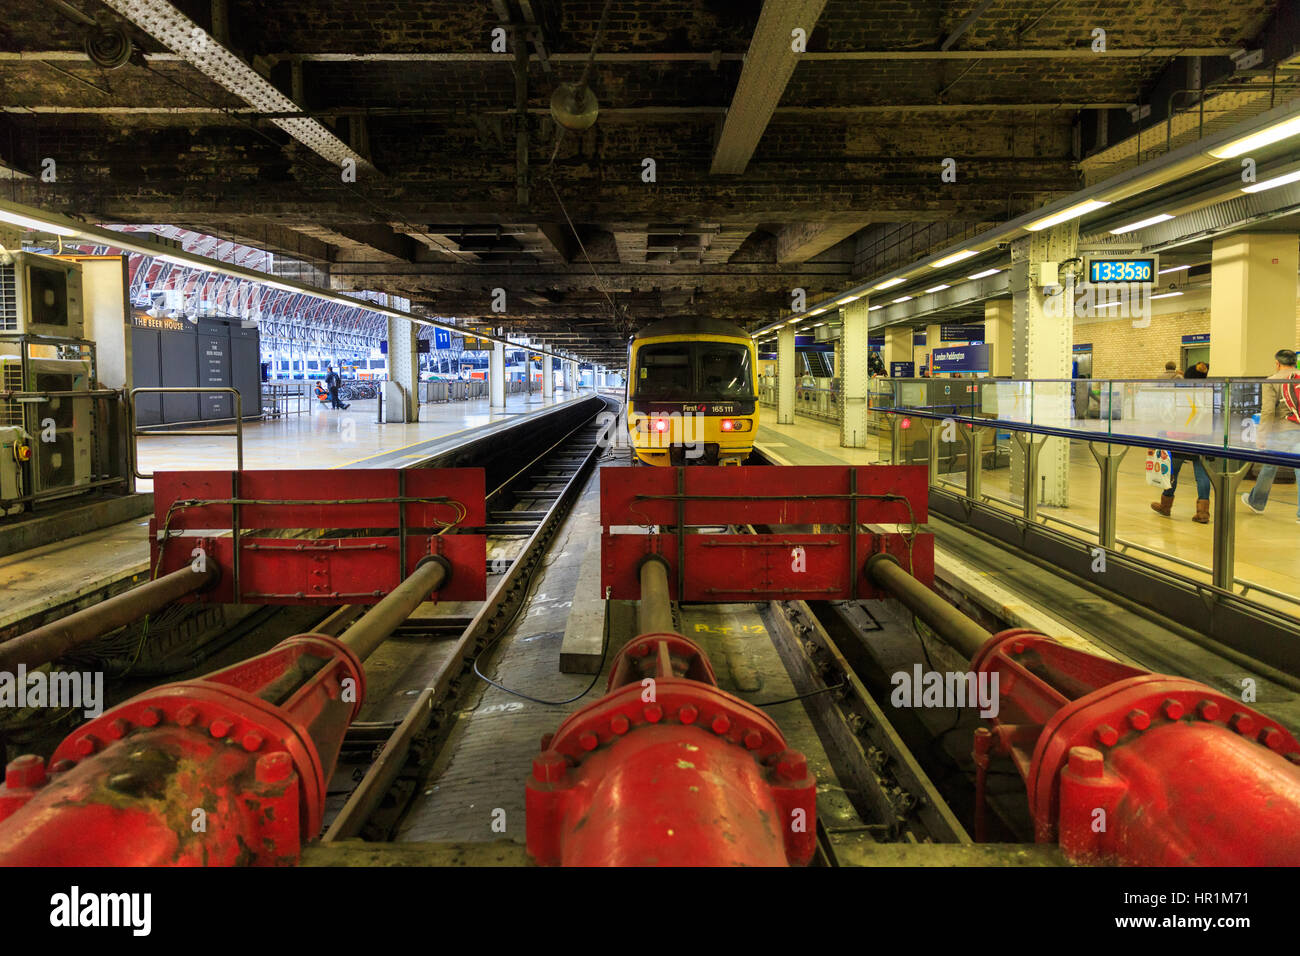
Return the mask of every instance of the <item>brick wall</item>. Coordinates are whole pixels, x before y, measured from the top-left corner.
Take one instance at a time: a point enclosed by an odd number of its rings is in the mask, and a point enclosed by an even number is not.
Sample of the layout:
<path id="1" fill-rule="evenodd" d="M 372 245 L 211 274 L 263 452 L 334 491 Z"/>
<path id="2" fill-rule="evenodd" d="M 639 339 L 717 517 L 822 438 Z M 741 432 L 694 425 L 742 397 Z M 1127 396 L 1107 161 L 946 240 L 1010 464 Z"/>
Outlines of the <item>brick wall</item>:
<path id="1" fill-rule="evenodd" d="M 1151 325 L 1145 328 L 1133 328 L 1131 320 L 1123 319 L 1101 322 L 1075 323 L 1074 343 L 1092 343 L 1093 378 L 1116 379 L 1157 377 L 1163 372 L 1165 361 L 1180 361 L 1182 335 L 1210 333 L 1210 313 L 1208 309 L 1193 310 L 1152 316 Z M 1297 301 L 1296 343 L 1300 343 L 1300 300 Z"/>

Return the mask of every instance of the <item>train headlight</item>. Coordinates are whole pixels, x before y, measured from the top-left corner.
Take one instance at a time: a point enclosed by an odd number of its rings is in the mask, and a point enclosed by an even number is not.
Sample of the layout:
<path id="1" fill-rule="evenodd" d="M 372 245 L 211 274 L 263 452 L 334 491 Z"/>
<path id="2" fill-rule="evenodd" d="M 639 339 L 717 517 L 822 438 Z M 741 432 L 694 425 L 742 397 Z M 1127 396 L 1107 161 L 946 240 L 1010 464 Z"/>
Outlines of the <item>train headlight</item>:
<path id="1" fill-rule="evenodd" d="M 669 419 L 665 418 L 644 418 L 637 421 L 636 426 L 636 430 L 640 432 L 646 432 L 662 434 L 667 433 L 671 427 L 671 423 Z"/>
<path id="2" fill-rule="evenodd" d="M 752 420 L 740 419 L 722 419 L 720 427 L 723 432 L 747 432 L 751 430 L 752 426 Z"/>

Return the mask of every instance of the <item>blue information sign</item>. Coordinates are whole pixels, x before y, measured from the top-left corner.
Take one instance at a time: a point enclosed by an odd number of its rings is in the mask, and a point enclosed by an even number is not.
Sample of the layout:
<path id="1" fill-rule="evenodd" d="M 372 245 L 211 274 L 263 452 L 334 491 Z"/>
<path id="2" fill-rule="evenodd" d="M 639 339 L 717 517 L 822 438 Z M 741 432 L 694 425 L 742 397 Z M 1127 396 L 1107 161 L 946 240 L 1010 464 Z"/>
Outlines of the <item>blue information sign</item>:
<path id="1" fill-rule="evenodd" d="M 890 365 L 890 378 L 911 378 L 915 377 L 915 367 L 913 362 L 892 362 Z"/>
<path id="2" fill-rule="evenodd" d="M 913 334 L 913 347 L 925 346 L 927 343 L 927 333 L 924 331 L 915 331 Z"/>
<path id="3" fill-rule="evenodd" d="M 940 342 L 980 342 L 984 340 L 985 327 L 982 323 L 967 325 L 940 325 Z"/>
<path id="4" fill-rule="evenodd" d="M 450 330 L 438 328 L 434 330 L 435 349 L 446 350 L 451 348 L 451 335 Z"/>
<path id="5" fill-rule="evenodd" d="M 932 354 L 934 372 L 987 372 L 989 365 L 989 346 L 983 343 L 935 349 Z"/>
<path id="6" fill-rule="evenodd" d="M 1181 336 L 1181 343 L 1184 345 L 1200 345 L 1209 344 L 1210 340 L 1210 333 L 1202 334 L 1190 334 Z"/>

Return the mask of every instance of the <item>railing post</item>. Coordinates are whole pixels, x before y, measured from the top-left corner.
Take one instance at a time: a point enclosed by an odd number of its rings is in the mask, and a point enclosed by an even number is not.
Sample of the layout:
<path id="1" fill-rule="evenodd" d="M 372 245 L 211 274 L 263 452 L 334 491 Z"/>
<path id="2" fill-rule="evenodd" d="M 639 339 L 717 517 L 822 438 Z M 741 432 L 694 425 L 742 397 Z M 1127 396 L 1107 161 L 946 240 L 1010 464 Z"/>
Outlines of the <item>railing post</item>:
<path id="1" fill-rule="evenodd" d="M 1115 446 L 1107 444 L 1105 454 L 1099 453 L 1095 442 L 1088 442 L 1088 448 L 1101 471 L 1099 501 L 1098 542 L 1102 547 L 1112 551 L 1115 547 L 1117 531 L 1116 526 L 1117 488 L 1119 467 L 1128 451 L 1129 447 L 1123 447 L 1116 453 Z"/>
<path id="2" fill-rule="evenodd" d="M 1239 468 L 1230 468 L 1229 459 L 1218 457 L 1211 459 L 1201 456 L 1201 461 L 1209 476 L 1214 493 L 1212 571 L 1212 582 L 1215 587 L 1230 591 L 1234 590 L 1235 578 L 1235 554 L 1236 492 L 1240 482 L 1252 465 L 1249 461 Z"/>

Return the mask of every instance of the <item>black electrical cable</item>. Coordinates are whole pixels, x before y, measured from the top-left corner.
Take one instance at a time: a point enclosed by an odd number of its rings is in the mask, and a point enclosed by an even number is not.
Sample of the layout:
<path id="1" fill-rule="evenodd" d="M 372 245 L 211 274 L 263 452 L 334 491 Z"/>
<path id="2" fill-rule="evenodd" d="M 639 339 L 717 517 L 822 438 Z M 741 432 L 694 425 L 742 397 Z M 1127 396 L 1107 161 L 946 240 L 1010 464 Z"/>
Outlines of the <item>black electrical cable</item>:
<path id="1" fill-rule="evenodd" d="M 802 694 L 786 698 L 776 700 L 760 702 L 749 702 L 751 706 L 762 707 L 768 707 L 798 701 L 829 692 L 845 687 L 848 682 L 842 681 L 839 683 Z"/>

